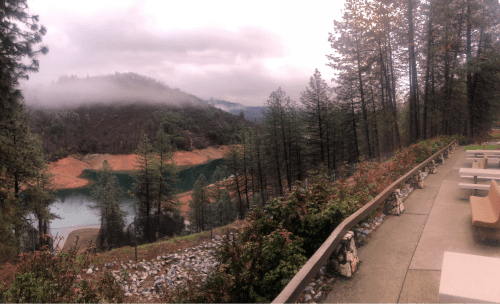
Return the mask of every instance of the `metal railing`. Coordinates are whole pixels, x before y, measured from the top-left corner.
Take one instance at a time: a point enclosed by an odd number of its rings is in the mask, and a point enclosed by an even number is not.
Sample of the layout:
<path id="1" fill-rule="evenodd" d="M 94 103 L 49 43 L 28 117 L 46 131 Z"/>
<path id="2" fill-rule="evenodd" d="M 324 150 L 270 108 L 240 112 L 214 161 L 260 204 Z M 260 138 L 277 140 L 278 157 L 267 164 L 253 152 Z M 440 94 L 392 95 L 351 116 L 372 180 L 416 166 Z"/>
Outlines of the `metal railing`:
<path id="1" fill-rule="evenodd" d="M 387 197 L 397 189 L 401 183 L 405 182 L 434 160 L 441 154 L 455 144 L 456 139 L 448 145 L 417 166 L 394 182 L 388 187 L 373 199 L 338 225 L 328 238 L 292 279 L 277 297 L 271 303 L 292 303 L 296 302 L 298 298 L 311 280 L 325 263 L 346 233 L 371 212 L 377 208 L 379 204 L 383 203 Z"/>

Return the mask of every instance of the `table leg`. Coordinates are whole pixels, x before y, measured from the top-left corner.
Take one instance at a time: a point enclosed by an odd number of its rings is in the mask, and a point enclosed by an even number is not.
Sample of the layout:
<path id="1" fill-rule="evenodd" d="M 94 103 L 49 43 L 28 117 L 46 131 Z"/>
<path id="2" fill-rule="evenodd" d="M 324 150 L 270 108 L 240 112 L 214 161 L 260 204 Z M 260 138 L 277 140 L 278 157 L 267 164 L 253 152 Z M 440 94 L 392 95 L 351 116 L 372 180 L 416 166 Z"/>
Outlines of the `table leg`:
<path id="1" fill-rule="evenodd" d="M 474 184 L 477 184 L 477 176 L 474 176 Z M 473 189 L 472 194 L 474 197 L 476 194 L 476 189 Z"/>

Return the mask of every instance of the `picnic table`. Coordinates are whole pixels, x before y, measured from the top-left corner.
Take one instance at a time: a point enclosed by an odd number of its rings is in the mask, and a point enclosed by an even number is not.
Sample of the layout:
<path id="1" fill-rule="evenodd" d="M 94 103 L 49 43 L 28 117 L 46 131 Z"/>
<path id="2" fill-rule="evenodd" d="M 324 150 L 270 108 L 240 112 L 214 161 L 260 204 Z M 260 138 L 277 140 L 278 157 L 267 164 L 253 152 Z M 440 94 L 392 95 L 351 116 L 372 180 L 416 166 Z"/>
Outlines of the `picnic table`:
<path id="1" fill-rule="evenodd" d="M 468 150 L 467 149 L 466 154 L 468 158 L 466 159 L 472 158 L 476 158 L 481 157 L 484 155 L 491 157 L 500 158 L 500 150 Z"/>
<path id="2" fill-rule="evenodd" d="M 462 178 L 474 178 L 474 184 L 468 183 L 459 183 L 459 188 L 463 189 L 484 190 L 489 190 L 489 184 L 477 184 L 478 179 L 490 179 L 500 180 L 500 170 L 494 169 L 487 169 L 465 168 L 461 168 L 459 171 L 459 176 Z"/>
<path id="3" fill-rule="evenodd" d="M 496 258 L 452 252 L 444 252 L 439 291 L 439 301 L 447 303 L 457 302 L 461 303 L 480 302 L 500 302 L 500 288 L 498 288 L 498 283 L 500 279 L 500 259 Z"/>

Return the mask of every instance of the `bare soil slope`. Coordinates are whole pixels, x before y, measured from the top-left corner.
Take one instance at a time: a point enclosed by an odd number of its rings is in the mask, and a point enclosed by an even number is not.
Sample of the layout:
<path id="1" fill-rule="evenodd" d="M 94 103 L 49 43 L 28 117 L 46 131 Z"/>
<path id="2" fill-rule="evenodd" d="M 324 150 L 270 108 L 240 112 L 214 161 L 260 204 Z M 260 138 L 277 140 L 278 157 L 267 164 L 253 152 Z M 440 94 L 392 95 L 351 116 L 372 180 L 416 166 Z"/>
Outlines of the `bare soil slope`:
<path id="1" fill-rule="evenodd" d="M 104 154 L 88 154 L 83 157 L 76 155 L 69 156 L 49 164 L 50 171 L 54 176 L 55 184 L 57 189 L 82 187 L 87 185 L 88 181 L 78 177 L 84 169 L 91 169 L 100 170 L 103 160 L 107 160 L 108 162 L 115 171 L 131 171 L 136 169 L 136 164 L 137 154 L 122 155 Z M 209 147 L 204 149 L 189 151 L 179 151 L 175 153 L 173 158 L 175 163 L 179 166 L 192 166 L 202 164 L 212 160 L 222 158 L 227 151 L 228 146 L 220 146 L 218 147 Z"/>

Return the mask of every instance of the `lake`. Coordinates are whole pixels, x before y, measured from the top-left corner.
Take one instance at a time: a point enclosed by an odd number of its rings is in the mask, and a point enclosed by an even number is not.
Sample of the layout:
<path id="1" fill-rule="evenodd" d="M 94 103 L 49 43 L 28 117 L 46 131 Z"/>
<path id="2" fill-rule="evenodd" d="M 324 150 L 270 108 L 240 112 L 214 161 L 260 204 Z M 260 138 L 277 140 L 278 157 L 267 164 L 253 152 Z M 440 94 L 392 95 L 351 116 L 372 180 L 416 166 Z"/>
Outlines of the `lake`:
<path id="1" fill-rule="evenodd" d="M 72 189 L 61 189 L 55 192 L 56 202 L 51 205 L 51 211 L 61 217 L 61 219 L 54 219 L 51 223 L 51 232 L 54 236 L 57 234 L 65 239 L 71 231 L 82 228 L 100 228 L 100 220 L 97 211 L 87 207 L 96 202 L 90 197 L 90 186 L 80 188 Z M 188 168 L 178 172 L 178 180 L 174 187 L 180 192 L 184 192 L 192 190 L 193 186 L 200 174 L 203 174 L 208 181 L 211 182 L 211 178 L 217 166 L 223 165 L 224 159 L 216 159 L 208 163 Z M 136 212 L 134 199 L 128 195 L 128 190 L 131 190 L 135 181 L 131 174 L 118 172 L 117 175 L 120 186 L 125 194 L 121 203 L 121 209 L 127 213 L 125 220 L 127 225 L 133 222 Z M 97 182 L 97 170 L 84 170 L 81 177 Z M 63 240 L 59 246 L 63 247 Z"/>

